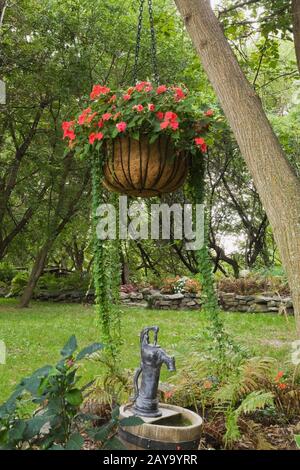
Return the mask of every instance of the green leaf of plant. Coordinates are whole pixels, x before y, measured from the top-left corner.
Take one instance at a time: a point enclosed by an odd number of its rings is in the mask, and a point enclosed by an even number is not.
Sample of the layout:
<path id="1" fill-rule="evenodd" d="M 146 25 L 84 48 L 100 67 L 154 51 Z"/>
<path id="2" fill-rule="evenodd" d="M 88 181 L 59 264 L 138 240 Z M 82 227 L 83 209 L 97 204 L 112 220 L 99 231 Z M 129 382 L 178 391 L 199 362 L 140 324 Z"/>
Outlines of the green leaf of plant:
<path id="1" fill-rule="evenodd" d="M 123 443 L 122 443 L 118 438 L 114 437 L 108 441 L 103 448 L 106 450 L 127 450 Z"/>
<path id="2" fill-rule="evenodd" d="M 62 446 L 57 444 L 54 444 L 53 446 L 48 449 L 48 450 L 53 451 L 63 451 L 66 449 Z"/>
<path id="3" fill-rule="evenodd" d="M 35 416 L 27 421 L 26 422 L 26 429 L 24 432 L 23 439 L 27 440 L 31 439 L 39 434 L 41 429 L 44 425 L 46 423 L 49 421 L 49 417 L 42 415 L 44 416 Z"/>
<path id="4" fill-rule="evenodd" d="M 138 426 L 143 424 L 144 422 L 141 418 L 136 416 L 131 416 L 133 417 L 124 418 L 120 420 L 120 424 L 122 427 L 131 426 Z"/>
<path id="5" fill-rule="evenodd" d="M 294 438 L 297 446 L 300 450 L 300 435 L 294 435 Z"/>
<path id="6" fill-rule="evenodd" d="M 103 344 L 99 343 L 94 343 L 89 346 L 81 350 L 78 354 L 76 358 L 78 361 L 84 358 L 89 355 L 90 355 L 99 350 L 101 350 L 104 348 Z"/>
<path id="7" fill-rule="evenodd" d="M 12 441 L 18 441 L 23 439 L 23 435 L 26 428 L 26 424 L 25 420 L 18 420 L 9 431 L 9 440 Z"/>
<path id="8" fill-rule="evenodd" d="M 83 397 L 81 391 L 78 389 L 73 389 L 66 393 L 65 397 L 68 403 L 74 406 L 78 406 L 82 403 L 83 399 Z"/>
<path id="9" fill-rule="evenodd" d="M 62 358 L 66 358 L 72 355 L 77 348 L 77 341 L 75 335 L 72 335 L 67 342 L 61 352 L 61 355 L 64 357 Z"/>
<path id="10" fill-rule="evenodd" d="M 74 433 L 70 438 L 65 447 L 66 450 L 80 450 L 82 447 L 84 443 L 84 438 L 78 433 Z"/>
<path id="11" fill-rule="evenodd" d="M 111 422 L 109 422 L 104 426 L 96 430 L 92 430 L 89 434 L 95 441 L 98 441 L 105 442 L 108 438 L 110 434 L 113 430 L 115 428 L 115 424 Z"/>

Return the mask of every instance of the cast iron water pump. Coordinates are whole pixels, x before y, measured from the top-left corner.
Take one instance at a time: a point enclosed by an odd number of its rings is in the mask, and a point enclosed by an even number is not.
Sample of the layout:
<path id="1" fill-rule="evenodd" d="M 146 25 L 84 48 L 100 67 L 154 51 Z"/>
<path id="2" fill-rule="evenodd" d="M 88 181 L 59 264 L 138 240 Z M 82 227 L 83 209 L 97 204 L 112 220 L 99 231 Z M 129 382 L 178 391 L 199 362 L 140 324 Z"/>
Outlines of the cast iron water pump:
<path id="1" fill-rule="evenodd" d="M 162 415 L 161 411 L 159 409 L 159 401 L 157 397 L 160 374 L 162 364 L 166 364 L 169 371 L 175 371 L 175 358 L 167 355 L 165 351 L 157 344 L 157 338 L 159 330 L 157 326 L 145 327 L 140 334 L 141 358 L 141 363 L 134 376 L 134 383 L 135 395 L 133 400 L 134 404 L 132 411 L 133 411 L 135 415 L 147 417 L 158 417 Z M 154 340 L 153 344 L 149 344 L 149 332 L 154 331 Z M 141 374 L 142 375 L 140 388 L 138 382 Z"/>

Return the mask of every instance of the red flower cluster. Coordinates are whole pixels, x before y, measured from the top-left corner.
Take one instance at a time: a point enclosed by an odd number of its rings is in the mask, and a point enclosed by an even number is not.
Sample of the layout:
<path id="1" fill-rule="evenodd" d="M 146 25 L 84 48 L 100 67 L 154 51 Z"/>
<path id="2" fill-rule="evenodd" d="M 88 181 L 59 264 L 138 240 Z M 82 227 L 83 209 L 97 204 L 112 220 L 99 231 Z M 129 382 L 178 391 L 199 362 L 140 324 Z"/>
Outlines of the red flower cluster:
<path id="1" fill-rule="evenodd" d="M 186 96 L 182 89 L 179 87 L 175 87 L 174 90 L 174 97 L 175 101 L 179 101 L 183 99 L 185 99 Z"/>
<path id="2" fill-rule="evenodd" d="M 274 381 L 279 389 L 283 390 L 287 388 L 287 384 L 285 383 L 281 380 L 283 377 L 284 373 L 283 371 L 279 371 L 276 376 L 275 375 Z"/>
<path id="3" fill-rule="evenodd" d="M 63 132 L 63 138 L 69 139 L 69 147 L 79 149 L 85 146 L 87 141 L 92 145 L 98 141 L 115 139 L 118 133 L 125 133 L 134 138 L 140 132 L 148 134 L 149 138 L 154 141 L 158 136 L 159 131 L 169 133 L 174 140 L 177 148 L 189 148 L 192 154 L 197 154 L 197 148 L 203 153 L 207 151 L 207 144 L 204 139 L 205 134 L 208 130 L 210 125 L 210 119 L 213 115 L 213 110 L 209 108 L 199 120 L 199 125 L 194 111 L 195 104 L 186 87 L 160 85 L 155 87 L 148 81 L 143 81 L 124 90 L 120 90 L 114 94 L 108 87 L 97 84 L 93 86 L 90 96 L 91 102 L 90 107 L 82 111 L 75 121 L 66 121 L 62 124 Z"/>
<path id="4" fill-rule="evenodd" d="M 102 132 L 97 132 L 99 133 L 91 133 L 89 136 L 89 143 L 92 144 L 97 140 L 99 140 L 99 141 L 103 139 L 104 135 Z"/>
<path id="5" fill-rule="evenodd" d="M 97 98 L 101 95 L 104 94 L 104 95 L 109 93 L 111 89 L 105 86 L 98 85 L 94 85 L 91 94 L 90 92 L 90 96 L 91 100 L 95 100 Z"/>
<path id="6" fill-rule="evenodd" d="M 125 132 L 125 131 L 127 127 L 127 126 L 126 122 L 123 121 L 121 122 L 117 124 L 116 123 L 116 128 L 117 128 L 119 132 Z"/>
<path id="7" fill-rule="evenodd" d="M 170 128 L 175 131 L 179 128 L 178 118 L 177 114 L 170 111 L 164 114 L 164 120 L 160 125 L 161 129 L 165 129 L 169 127 Z"/>
<path id="8" fill-rule="evenodd" d="M 71 141 L 75 140 L 76 136 L 74 131 L 73 128 L 75 121 L 66 121 L 62 123 L 62 128 L 64 132 L 63 136 L 64 140 L 66 137 L 70 139 L 70 141 Z"/>
<path id="9" fill-rule="evenodd" d="M 141 104 L 139 104 L 134 106 L 133 105 L 132 109 L 137 111 L 138 112 L 142 112 L 144 110 L 144 106 Z"/>
<path id="10" fill-rule="evenodd" d="M 198 148 L 200 148 L 203 153 L 205 153 L 207 150 L 207 145 L 204 139 L 205 138 L 200 137 L 196 137 L 194 140 L 195 143 Z"/>

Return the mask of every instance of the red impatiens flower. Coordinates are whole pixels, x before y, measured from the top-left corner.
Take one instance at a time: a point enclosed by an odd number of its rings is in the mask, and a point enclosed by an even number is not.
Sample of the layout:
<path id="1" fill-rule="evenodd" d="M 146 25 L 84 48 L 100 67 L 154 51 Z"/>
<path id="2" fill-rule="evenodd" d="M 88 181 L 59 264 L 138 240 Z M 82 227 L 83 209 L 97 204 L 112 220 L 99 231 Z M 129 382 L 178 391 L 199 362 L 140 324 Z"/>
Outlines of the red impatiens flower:
<path id="1" fill-rule="evenodd" d="M 104 136 L 102 132 L 98 132 L 100 133 L 91 133 L 89 137 L 89 143 L 92 144 L 96 141 L 94 140 L 102 140 Z"/>
<path id="2" fill-rule="evenodd" d="M 76 139 L 76 136 L 73 130 L 67 129 L 64 132 L 63 139 L 68 138 L 72 141 Z"/>
<path id="3" fill-rule="evenodd" d="M 175 121 L 176 121 L 178 117 L 176 113 L 169 111 L 170 112 L 166 112 L 164 117 L 165 119 L 165 120 L 174 122 Z"/>
<path id="4" fill-rule="evenodd" d="M 114 94 L 109 100 L 110 103 L 115 102 L 117 98 L 118 97 Z"/>
<path id="5" fill-rule="evenodd" d="M 137 111 L 138 112 L 142 112 L 144 110 L 144 106 L 141 104 L 139 104 L 134 106 L 133 105 L 132 109 Z"/>
<path id="6" fill-rule="evenodd" d="M 153 88 L 151 84 L 150 84 L 146 86 L 145 85 L 144 91 L 148 93 L 149 92 L 153 90 Z"/>
<path id="7" fill-rule="evenodd" d="M 106 113 L 102 115 L 103 122 L 104 121 L 108 121 L 112 116 L 112 114 L 110 113 Z"/>
<path id="8" fill-rule="evenodd" d="M 205 114 L 205 116 L 209 117 L 213 116 L 214 112 L 212 109 L 207 110 L 204 114 Z"/>
<path id="9" fill-rule="evenodd" d="M 149 103 L 148 106 L 148 110 L 151 111 L 155 111 L 155 105 L 151 103 Z"/>
<path id="10" fill-rule="evenodd" d="M 179 101 L 185 98 L 186 96 L 182 89 L 179 87 L 175 87 L 174 90 L 175 94 L 174 92 L 174 97 L 175 101 Z"/>
<path id="11" fill-rule="evenodd" d="M 87 116 L 86 121 L 86 123 L 91 123 L 91 122 L 98 113 L 96 112 L 95 112 L 89 116 Z"/>
<path id="12" fill-rule="evenodd" d="M 160 125 L 160 127 L 161 129 L 165 129 L 169 127 L 169 121 L 163 121 Z"/>
<path id="13" fill-rule="evenodd" d="M 169 124 L 169 125 L 173 130 L 177 130 L 179 127 L 179 123 L 176 121 L 171 121 Z"/>
<path id="14" fill-rule="evenodd" d="M 204 139 L 200 137 L 196 137 L 194 140 L 195 144 L 200 148 L 203 153 L 205 153 L 207 150 L 207 145 Z"/>
<path id="15" fill-rule="evenodd" d="M 76 121 L 66 121 L 62 123 L 62 128 L 64 131 L 69 130 L 74 126 L 75 122 Z"/>
<path id="16" fill-rule="evenodd" d="M 126 122 L 123 121 L 117 124 L 116 125 L 117 128 L 119 132 L 125 132 L 125 131 L 127 127 L 127 126 Z"/>
<path id="17" fill-rule="evenodd" d="M 160 125 L 161 129 L 165 129 L 169 127 L 173 130 L 175 131 L 179 128 L 179 124 L 177 120 L 178 118 L 177 114 L 173 112 L 169 111 L 165 113 L 164 118 L 164 123 L 163 121 Z"/>
<path id="18" fill-rule="evenodd" d="M 110 92 L 110 88 L 109 88 L 105 86 L 98 85 L 94 85 L 91 93 L 90 94 L 90 99 L 94 100 L 102 94 L 106 94 Z"/>
<path id="19" fill-rule="evenodd" d="M 164 85 L 160 85 L 158 88 L 157 86 L 156 93 L 159 94 L 163 93 L 167 91 L 167 87 Z"/>
<path id="20" fill-rule="evenodd" d="M 85 109 L 79 117 L 78 119 L 78 123 L 79 125 L 83 125 L 86 121 L 87 117 L 92 111 L 93 110 L 89 107 L 90 108 Z"/>
<path id="21" fill-rule="evenodd" d="M 162 112 L 158 112 L 157 111 L 156 116 L 159 120 L 163 120 L 164 118 L 164 113 Z"/>
<path id="22" fill-rule="evenodd" d="M 123 94 L 123 98 L 126 102 L 127 101 L 131 99 L 131 95 L 129 94 L 125 94 L 124 96 Z"/>
<path id="23" fill-rule="evenodd" d="M 102 120 L 101 118 L 97 124 L 98 127 L 101 128 L 104 126 L 103 118 Z"/>
<path id="24" fill-rule="evenodd" d="M 139 83 L 135 86 L 135 90 L 141 92 L 145 89 L 146 86 L 147 88 L 152 87 L 150 82 L 141 82 Z"/>

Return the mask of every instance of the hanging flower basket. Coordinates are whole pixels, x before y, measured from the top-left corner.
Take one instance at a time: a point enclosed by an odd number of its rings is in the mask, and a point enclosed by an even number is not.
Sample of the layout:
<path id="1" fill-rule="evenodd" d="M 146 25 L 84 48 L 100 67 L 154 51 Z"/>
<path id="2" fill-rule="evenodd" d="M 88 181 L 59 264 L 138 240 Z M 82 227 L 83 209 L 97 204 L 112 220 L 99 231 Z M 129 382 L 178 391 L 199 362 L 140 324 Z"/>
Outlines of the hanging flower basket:
<path id="1" fill-rule="evenodd" d="M 188 169 L 188 156 L 186 152 L 175 149 L 170 137 L 160 136 L 154 143 L 149 143 L 149 137 L 143 136 L 138 141 L 130 137 L 119 137 L 106 146 L 106 153 L 108 154 L 104 166 L 104 175 L 103 184 L 108 190 L 134 196 L 148 197 L 173 192 L 177 189 L 184 183 Z"/>
<path id="2" fill-rule="evenodd" d="M 103 171 L 103 184 L 108 190 L 130 195 L 148 197 L 175 191 L 184 183 L 188 170 L 189 158 L 201 158 L 201 154 L 207 151 L 208 133 L 214 115 L 211 110 L 196 112 L 196 100 L 185 87 L 163 85 L 155 87 L 149 82 L 142 82 L 124 91 L 113 92 L 105 86 L 95 85 L 90 95 L 89 105 L 75 120 L 63 122 L 64 139 L 68 139 L 69 147 L 79 156 L 100 152 L 102 157 Z"/>

